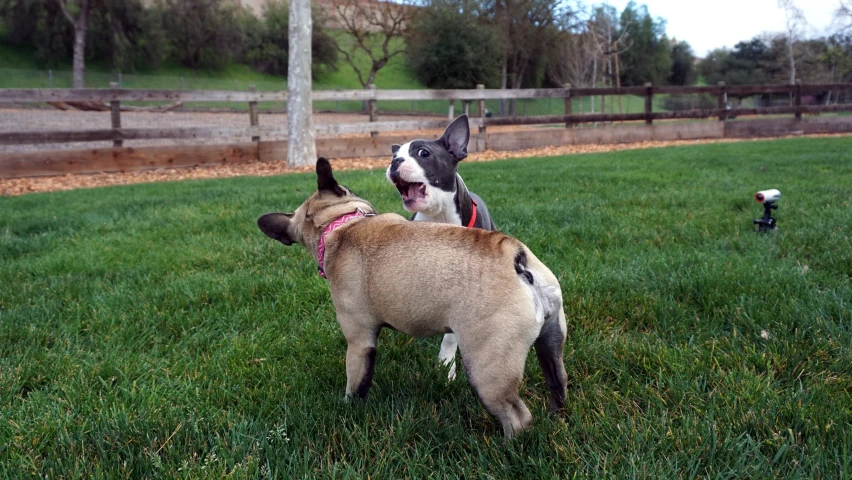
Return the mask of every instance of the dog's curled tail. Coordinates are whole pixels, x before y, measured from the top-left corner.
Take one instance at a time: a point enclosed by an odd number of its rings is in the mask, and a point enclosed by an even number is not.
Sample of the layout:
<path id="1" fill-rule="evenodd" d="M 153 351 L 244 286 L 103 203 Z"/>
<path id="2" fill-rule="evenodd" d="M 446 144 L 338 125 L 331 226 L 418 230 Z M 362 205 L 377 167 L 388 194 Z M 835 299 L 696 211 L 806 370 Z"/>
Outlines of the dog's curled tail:
<path id="1" fill-rule="evenodd" d="M 561 289 L 557 279 L 547 267 L 543 264 L 526 248 L 521 245 L 514 257 L 514 267 L 520 281 L 526 285 L 531 291 L 534 303 L 536 321 L 541 324 L 554 322 L 559 323 L 564 322 L 564 314 L 562 308 L 562 300 Z"/>
<path id="2" fill-rule="evenodd" d="M 514 267 L 517 274 L 530 285 L 534 285 L 534 278 L 532 274 L 528 268 L 528 261 L 526 251 L 523 247 L 519 249 L 514 258 Z"/>

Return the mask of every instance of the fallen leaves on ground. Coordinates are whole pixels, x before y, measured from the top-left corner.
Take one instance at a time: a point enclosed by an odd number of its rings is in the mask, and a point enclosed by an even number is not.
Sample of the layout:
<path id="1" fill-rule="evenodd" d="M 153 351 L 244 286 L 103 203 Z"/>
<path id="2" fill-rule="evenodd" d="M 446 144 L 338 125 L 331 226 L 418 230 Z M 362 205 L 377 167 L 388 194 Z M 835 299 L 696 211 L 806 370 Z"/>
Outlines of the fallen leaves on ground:
<path id="1" fill-rule="evenodd" d="M 160 169 L 144 171 L 86 174 L 10 179 L 0 179 L 0 196 L 12 196 L 30 193 L 142 183 L 241 176 L 269 176 L 312 171 L 313 167 L 288 167 L 285 162 L 265 162 L 256 161 L 242 164 L 173 169 Z M 739 142 L 743 139 L 709 139 L 707 140 L 669 141 L 653 141 L 624 144 L 595 144 L 554 146 L 514 151 L 487 151 L 471 154 L 465 161 L 470 162 L 489 161 L 513 158 L 555 156 L 585 153 L 596 153 L 686 145 Z M 358 158 L 332 159 L 332 165 L 335 170 L 359 170 L 387 168 L 391 156 Z M 845 136 L 841 135 L 814 135 L 812 137 Z"/>

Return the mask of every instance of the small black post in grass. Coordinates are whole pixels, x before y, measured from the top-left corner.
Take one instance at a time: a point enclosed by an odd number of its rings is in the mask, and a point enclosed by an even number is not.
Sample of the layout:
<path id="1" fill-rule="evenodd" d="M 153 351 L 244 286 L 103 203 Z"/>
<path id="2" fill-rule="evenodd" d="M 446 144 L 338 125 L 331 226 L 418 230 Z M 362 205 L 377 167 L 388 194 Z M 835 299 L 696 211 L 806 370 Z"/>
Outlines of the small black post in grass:
<path id="1" fill-rule="evenodd" d="M 776 203 L 781 197 L 780 191 L 776 189 L 758 191 L 755 195 L 755 200 L 764 205 L 764 214 L 762 218 L 753 220 L 753 224 L 757 224 L 757 232 L 768 232 L 776 230 L 776 219 L 772 217 L 772 210 L 776 210 L 778 208 Z"/>

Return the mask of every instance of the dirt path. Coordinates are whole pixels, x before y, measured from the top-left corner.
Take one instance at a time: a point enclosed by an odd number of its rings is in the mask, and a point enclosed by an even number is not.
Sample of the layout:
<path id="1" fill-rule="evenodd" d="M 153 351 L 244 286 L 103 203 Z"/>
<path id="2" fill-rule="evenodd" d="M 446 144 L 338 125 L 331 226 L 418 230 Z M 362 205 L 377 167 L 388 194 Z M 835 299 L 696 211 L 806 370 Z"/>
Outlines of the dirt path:
<path id="1" fill-rule="evenodd" d="M 147 171 L 120 173 L 107 173 L 24 178 L 20 179 L 0 179 L 0 196 L 12 196 L 30 193 L 141 183 L 241 176 L 269 176 L 310 171 L 313 167 L 288 168 L 284 162 L 267 163 L 263 162 L 252 162 L 247 164 L 190 168 L 186 169 L 160 169 Z M 620 151 L 625 150 L 655 148 L 671 146 L 737 142 L 745 140 L 725 139 L 711 140 L 649 142 L 608 145 L 576 145 L 540 148 L 517 151 L 488 151 L 472 154 L 465 162 L 490 161 L 511 158 L 564 155 L 570 154 Z M 343 159 L 331 160 L 335 170 L 370 169 L 387 168 L 389 158 L 378 157 Z M 844 136 L 842 135 L 818 135 L 822 136 Z"/>

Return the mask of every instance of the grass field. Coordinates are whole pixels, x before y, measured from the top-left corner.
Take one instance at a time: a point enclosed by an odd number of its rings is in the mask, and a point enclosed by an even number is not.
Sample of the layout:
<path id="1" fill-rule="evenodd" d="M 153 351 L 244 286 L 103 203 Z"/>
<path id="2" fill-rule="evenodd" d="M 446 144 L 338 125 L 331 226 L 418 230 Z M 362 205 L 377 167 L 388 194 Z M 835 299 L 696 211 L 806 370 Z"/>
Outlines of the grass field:
<path id="1" fill-rule="evenodd" d="M 294 209 L 315 187 L 314 175 L 176 182 L 0 198 L 0 473 L 0 477 L 306 478 L 311 477 L 390 478 L 719 477 L 850 478 L 852 471 L 852 138 L 778 140 L 462 164 L 461 171 L 471 188 L 486 198 L 500 228 L 526 242 L 561 280 L 569 323 L 565 362 L 569 378 L 567 415 L 562 420 L 547 416 L 547 389 L 533 354 L 521 394 L 534 414 L 534 429 L 509 444 L 503 441 L 499 425 L 479 404 L 462 374 L 450 385 L 435 364 L 440 338 L 414 340 L 388 330 L 380 337 L 374 386 L 366 402 L 343 403 L 345 342 L 337 326 L 326 286 L 306 250 L 269 241 L 254 223 L 262 212 Z M 379 171 L 339 172 L 338 179 L 385 211 L 401 211 L 397 195 Z M 778 233 L 757 236 L 751 223 L 762 211 L 751 195 L 764 187 L 781 189 Z"/>

